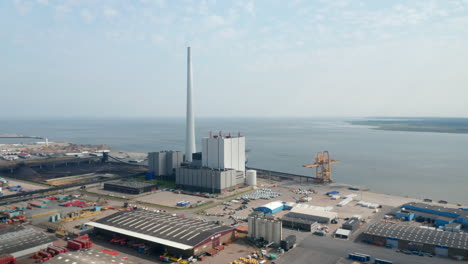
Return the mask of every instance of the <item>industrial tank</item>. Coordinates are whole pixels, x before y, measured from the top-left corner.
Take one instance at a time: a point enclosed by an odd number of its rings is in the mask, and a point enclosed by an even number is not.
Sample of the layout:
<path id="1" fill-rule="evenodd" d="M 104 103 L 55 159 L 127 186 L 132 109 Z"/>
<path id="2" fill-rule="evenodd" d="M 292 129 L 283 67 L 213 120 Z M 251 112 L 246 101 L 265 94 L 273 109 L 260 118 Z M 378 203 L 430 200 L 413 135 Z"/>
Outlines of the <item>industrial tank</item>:
<path id="1" fill-rule="evenodd" d="M 272 241 L 279 245 L 282 238 L 282 222 L 280 221 L 275 221 L 273 225 L 273 236 Z"/>
<path id="2" fill-rule="evenodd" d="M 257 171 L 255 170 L 247 170 L 246 173 L 246 179 L 247 185 L 252 186 L 256 186 L 257 184 Z"/>
<path id="3" fill-rule="evenodd" d="M 253 217 L 249 217 L 248 220 L 248 233 L 249 237 L 255 238 L 255 219 Z"/>
<path id="4" fill-rule="evenodd" d="M 266 241 L 271 242 L 273 239 L 273 221 L 268 221 L 266 224 L 266 228 L 265 239 Z"/>

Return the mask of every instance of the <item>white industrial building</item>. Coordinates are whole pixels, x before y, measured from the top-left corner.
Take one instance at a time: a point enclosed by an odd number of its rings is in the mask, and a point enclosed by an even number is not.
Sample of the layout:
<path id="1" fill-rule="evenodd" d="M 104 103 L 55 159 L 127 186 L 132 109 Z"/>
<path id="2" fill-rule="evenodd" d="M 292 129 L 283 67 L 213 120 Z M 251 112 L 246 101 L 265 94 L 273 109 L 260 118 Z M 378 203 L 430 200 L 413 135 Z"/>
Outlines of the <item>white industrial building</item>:
<path id="1" fill-rule="evenodd" d="M 195 153 L 192 162 L 186 166 L 175 169 L 176 175 L 176 187 L 181 188 L 199 191 L 220 193 L 227 189 L 238 187 L 245 184 L 245 137 L 238 135 L 237 137 L 225 136 L 220 135 L 207 137 L 202 139 L 201 165 L 199 158 L 200 153 Z M 250 172 L 250 184 L 256 185 L 256 171 Z"/>
<path id="2" fill-rule="evenodd" d="M 175 169 L 180 167 L 183 161 L 184 156 L 182 152 L 178 151 L 161 151 L 159 152 L 152 152 L 148 153 L 148 158 L 149 172 L 153 172 L 155 176 L 171 176 L 175 174 Z"/>
<path id="3" fill-rule="evenodd" d="M 311 207 L 299 207 L 297 206 L 292 208 L 290 212 L 286 215 L 289 219 L 301 219 L 311 221 L 315 221 L 321 223 L 330 223 L 332 219 L 336 219 L 339 215 L 335 212 L 328 211 L 322 210 L 318 210 L 317 208 Z"/>
<path id="4" fill-rule="evenodd" d="M 245 137 L 239 135 L 235 137 L 229 135 L 224 137 L 220 132 L 220 135 L 216 135 L 214 136 L 210 134 L 210 137 L 202 138 L 202 166 L 204 167 L 222 169 L 232 169 L 240 171 L 245 171 L 245 163 L 246 159 L 245 154 Z"/>
<path id="5" fill-rule="evenodd" d="M 199 168 L 182 167 L 176 169 L 176 186 L 180 188 L 197 191 L 215 193 L 220 193 L 227 189 L 238 186 L 244 184 L 245 179 L 244 172 L 231 169 L 227 169 L 223 170 L 219 169 Z"/>

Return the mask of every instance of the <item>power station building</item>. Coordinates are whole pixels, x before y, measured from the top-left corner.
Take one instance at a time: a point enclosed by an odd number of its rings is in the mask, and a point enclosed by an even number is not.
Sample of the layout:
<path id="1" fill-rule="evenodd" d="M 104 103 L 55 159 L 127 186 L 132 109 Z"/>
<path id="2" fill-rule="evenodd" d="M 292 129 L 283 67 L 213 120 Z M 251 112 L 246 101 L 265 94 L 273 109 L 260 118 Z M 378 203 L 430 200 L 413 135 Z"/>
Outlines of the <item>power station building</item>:
<path id="1" fill-rule="evenodd" d="M 226 169 L 222 170 L 221 169 L 199 168 L 183 167 L 176 169 L 176 187 L 195 191 L 215 193 L 220 193 L 227 189 L 237 186 L 242 185 L 245 180 L 243 172 L 230 169 Z"/>
<path id="2" fill-rule="evenodd" d="M 176 173 L 176 187 L 197 191 L 220 193 L 228 189 L 240 186 L 245 183 L 245 137 L 240 135 L 234 137 L 230 135 L 224 136 L 221 134 L 213 136 L 212 134 L 208 137 L 202 139 L 202 153 L 194 153 L 192 162 L 182 167 L 175 169 Z"/>
<path id="3" fill-rule="evenodd" d="M 175 169 L 180 168 L 181 164 L 183 163 L 184 155 L 181 151 L 161 151 L 159 152 L 152 152 L 148 153 L 148 158 L 149 172 L 153 173 L 156 177 L 173 177 L 175 173 Z"/>
<path id="4" fill-rule="evenodd" d="M 245 171 L 245 163 L 246 159 L 245 154 L 245 138 L 239 134 L 236 138 L 231 136 L 232 135 L 224 136 L 223 137 L 221 133 L 215 136 L 211 135 L 202 139 L 202 166 L 208 168 L 229 169 L 233 169 L 239 171 Z"/>

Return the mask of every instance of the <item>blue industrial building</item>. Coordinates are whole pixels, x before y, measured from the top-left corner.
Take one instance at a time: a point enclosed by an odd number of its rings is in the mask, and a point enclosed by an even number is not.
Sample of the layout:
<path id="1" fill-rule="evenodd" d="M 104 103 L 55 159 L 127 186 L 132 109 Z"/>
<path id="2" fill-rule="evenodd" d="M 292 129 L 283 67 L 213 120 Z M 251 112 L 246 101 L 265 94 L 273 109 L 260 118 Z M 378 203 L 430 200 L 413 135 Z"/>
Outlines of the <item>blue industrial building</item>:
<path id="1" fill-rule="evenodd" d="M 408 221 L 414 220 L 419 221 L 425 221 L 433 223 L 437 226 L 443 226 L 456 222 L 460 223 L 464 226 L 468 226 L 468 211 L 460 209 L 449 208 L 445 207 L 412 202 L 413 203 L 404 204 L 401 211 L 396 212 L 396 217 Z"/>
<path id="2" fill-rule="evenodd" d="M 283 202 L 279 201 L 274 201 L 276 202 L 271 202 L 262 206 L 258 207 L 257 210 L 262 212 L 266 215 L 269 215 L 274 214 L 283 210 L 284 209 L 284 205 Z"/>
<path id="3" fill-rule="evenodd" d="M 395 213 L 396 218 L 401 219 L 405 221 L 412 221 L 414 219 L 415 215 L 415 213 L 408 211 L 402 210 L 400 210 Z"/>

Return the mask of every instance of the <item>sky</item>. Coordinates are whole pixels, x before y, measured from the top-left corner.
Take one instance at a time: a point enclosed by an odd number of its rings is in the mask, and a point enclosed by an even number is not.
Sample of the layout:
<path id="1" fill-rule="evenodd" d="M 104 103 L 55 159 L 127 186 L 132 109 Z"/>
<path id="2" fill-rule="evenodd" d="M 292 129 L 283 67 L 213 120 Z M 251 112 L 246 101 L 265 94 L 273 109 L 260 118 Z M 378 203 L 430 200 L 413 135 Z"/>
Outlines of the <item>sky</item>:
<path id="1" fill-rule="evenodd" d="M 0 0 L 0 117 L 181 117 L 185 115 L 186 67 L 186 46 L 192 46 L 194 94 L 194 110 L 197 117 L 349 117 L 372 116 L 435 116 L 468 117 L 468 0 L 336 0 L 265 0 L 259 1 L 192 0 Z"/>

